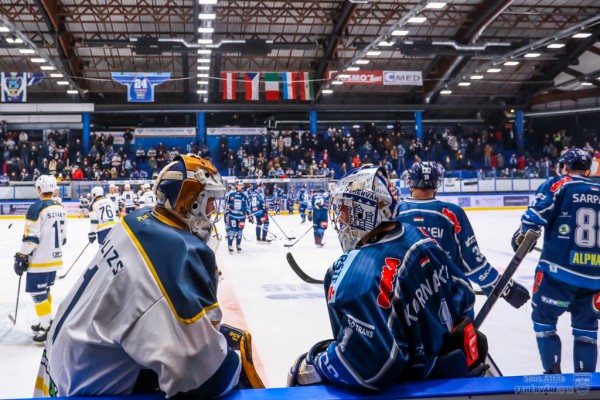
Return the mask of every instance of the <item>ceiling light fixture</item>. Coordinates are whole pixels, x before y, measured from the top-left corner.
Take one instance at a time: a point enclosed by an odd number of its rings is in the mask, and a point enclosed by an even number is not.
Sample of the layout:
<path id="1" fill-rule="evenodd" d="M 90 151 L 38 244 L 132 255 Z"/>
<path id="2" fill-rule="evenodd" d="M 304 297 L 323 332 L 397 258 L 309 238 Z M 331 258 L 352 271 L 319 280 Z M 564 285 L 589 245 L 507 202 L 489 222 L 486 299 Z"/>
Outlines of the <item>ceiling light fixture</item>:
<path id="1" fill-rule="evenodd" d="M 198 51 L 197 49 L 197 54 L 211 54 L 212 52 L 212 50 L 208 49 L 199 49 Z"/>
<path id="2" fill-rule="evenodd" d="M 355 72 L 355 71 L 359 71 L 360 69 L 360 67 L 350 67 L 346 69 L 346 71 Z"/>
<path id="3" fill-rule="evenodd" d="M 460 82 L 459 81 L 458 86 L 464 86 L 464 87 L 472 85 L 471 84 L 471 82 Z"/>
<path id="4" fill-rule="evenodd" d="M 409 34 L 409 31 L 407 30 L 395 30 L 390 34 L 393 36 L 405 36 Z"/>
<path id="5" fill-rule="evenodd" d="M 197 59 L 197 62 L 200 63 L 210 63 L 211 61 L 211 59 L 209 58 L 201 58 Z"/>
<path id="6" fill-rule="evenodd" d="M 69 89 L 65 92 L 67 92 L 67 94 L 79 94 L 79 91 L 75 89 Z"/>
<path id="7" fill-rule="evenodd" d="M 196 93 L 199 94 L 208 94 L 208 90 L 197 90 Z"/>
<path id="8" fill-rule="evenodd" d="M 381 53 L 381 51 L 369 51 L 365 54 L 368 56 L 379 56 Z"/>
<path id="9" fill-rule="evenodd" d="M 337 78 L 342 79 L 346 79 L 350 78 L 351 75 L 347 74 L 341 74 L 337 75 Z"/>
<path id="10" fill-rule="evenodd" d="M 334 85 L 342 85 L 345 83 L 342 81 L 332 81 L 331 83 Z"/>
<path id="11" fill-rule="evenodd" d="M 199 27 L 197 31 L 199 32 L 197 33 L 212 33 L 214 32 L 214 28 L 212 27 Z"/>
<path id="12" fill-rule="evenodd" d="M 52 73 L 51 72 L 50 77 L 55 78 L 62 78 L 63 76 L 63 74 L 61 73 Z"/>
<path id="13" fill-rule="evenodd" d="M 563 43 L 552 43 L 547 46 L 547 48 L 554 49 L 559 49 L 565 47 L 565 44 Z"/>
<path id="14" fill-rule="evenodd" d="M 19 52 L 22 54 L 35 54 L 35 50 L 31 49 L 19 49 Z"/>
<path id="15" fill-rule="evenodd" d="M 51 71 L 57 69 L 53 66 L 49 65 L 44 65 L 40 67 L 42 69 L 40 70 Z"/>
<path id="16" fill-rule="evenodd" d="M 470 79 L 475 80 L 480 80 L 484 78 L 484 76 L 482 75 L 472 75 L 470 78 Z"/>
<path id="17" fill-rule="evenodd" d="M 501 72 L 501 69 L 499 68 L 491 68 L 486 71 L 489 73 L 496 73 Z"/>
<path id="18" fill-rule="evenodd" d="M 197 2 L 201 5 L 213 5 L 217 4 L 218 0 L 200 0 Z"/>
<path id="19" fill-rule="evenodd" d="M 571 37 L 578 39 L 587 38 L 591 36 L 591 33 L 587 32 L 582 32 L 575 34 Z"/>
<path id="20" fill-rule="evenodd" d="M 533 53 L 528 53 L 523 56 L 526 58 L 535 58 L 540 56 L 541 54 L 542 53 L 538 53 L 532 52 Z"/>
<path id="21" fill-rule="evenodd" d="M 323 89 L 322 92 L 322 94 L 332 94 L 333 92 L 333 90 L 329 89 Z"/>
<path id="22" fill-rule="evenodd" d="M 425 8 L 432 9 L 441 9 L 445 7 L 447 3 L 443 2 L 431 2 L 427 4 L 426 4 Z"/>
<path id="23" fill-rule="evenodd" d="M 394 46 L 395 43 L 394 42 L 382 41 L 380 42 L 379 42 L 378 46 L 381 47 L 389 47 Z"/>
<path id="24" fill-rule="evenodd" d="M 213 43 L 213 39 L 198 39 L 197 43 L 200 44 L 211 44 Z"/>
<path id="25" fill-rule="evenodd" d="M 216 14 L 214 13 L 201 13 L 198 15 L 198 19 L 203 20 L 215 20 L 216 18 Z"/>
<path id="26" fill-rule="evenodd" d="M 355 61 L 355 64 L 360 65 L 364 65 L 369 64 L 369 62 L 371 61 L 367 60 L 360 59 Z"/>
<path id="27" fill-rule="evenodd" d="M 36 63 L 44 63 L 47 61 L 43 58 L 33 58 L 32 57 L 31 62 Z"/>
<path id="28" fill-rule="evenodd" d="M 412 17 L 408 19 L 407 22 L 408 23 L 420 24 L 426 21 L 428 19 L 425 17 Z"/>
<path id="29" fill-rule="evenodd" d="M 208 78 L 209 76 L 209 74 L 207 73 L 198 73 L 197 76 L 199 78 Z"/>
<path id="30" fill-rule="evenodd" d="M 200 85 L 207 85 L 210 83 L 207 81 L 197 81 L 197 84 Z"/>
<path id="31" fill-rule="evenodd" d="M 4 32 L 10 32 L 10 29 L 9 28 L 4 26 L 0 26 L 0 32 L 6 33 Z"/>
<path id="32" fill-rule="evenodd" d="M 200 70 L 206 71 L 210 70 L 210 66 L 198 66 L 197 69 Z"/>
<path id="33" fill-rule="evenodd" d="M 452 93 L 452 90 L 446 89 L 442 90 L 440 92 L 441 95 L 448 95 Z"/>
<path id="34" fill-rule="evenodd" d="M 69 82 L 67 81 L 57 81 L 56 84 L 61 85 L 69 85 Z"/>
<path id="35" fill-rule="evenodd" d="M 517 61 L 507 61 L 503 64 L 506 66 L 515 66 L 519 64 L 519 62 Z"/>

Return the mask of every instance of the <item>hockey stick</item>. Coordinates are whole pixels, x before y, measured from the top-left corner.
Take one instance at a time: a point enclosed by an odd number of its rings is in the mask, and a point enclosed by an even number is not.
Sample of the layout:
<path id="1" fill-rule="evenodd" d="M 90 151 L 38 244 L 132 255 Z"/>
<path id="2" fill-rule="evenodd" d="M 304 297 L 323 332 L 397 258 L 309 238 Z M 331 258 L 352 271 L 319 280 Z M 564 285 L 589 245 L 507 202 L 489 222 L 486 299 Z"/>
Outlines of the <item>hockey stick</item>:
<path id="1" fill-rule="evenodd" d="M 294 243 L 288 244 L 284 244 L 284 247 L 292 247 L 296 244 L 313 228 L 312 223 L 308 230 L 301 235 Z"/>
<path id="2" fill-rule="evenodd" d="M 473 322 L 474 327 L 478 329 L 481 325 L 504 290 L 524 258 L 530 251 L 534 244 L 540 236 L 540 233 L 530 229 L 525 235 L 525 237 L 498 282 L 495 286 L 477 315 Z"/>
<path id="3" fill-rule="evenodd" d="M 16 325 L 16 323 L 18 311 L 19 300 L 20 294 L 21 281 L 22 275 L 20 275 L 19 278 L 18 284 L 18 288 L 16 302 L 15 312 L 14 317 L 10 313 L 8 316 L 9 320 L 15 325 Z"/>
<path id="4" fill-rule="evenodd" d="M 322 284 L 325 282 L 322 280 L 316 279 L 311 277 L 304 272 L 299 266 L 293 256 L 289 251 L 286 256 L 288 263 L 292 269 L 300 279 L 307 283 L 316 284 Z"/>
<path id="5" fill-rule="evenodd" d="M 294 240 L 295 238 L 296 237 L 291 237 L 287 236 L 287 235 L 280 226 L 275 220 L 272 215 L 270 218 L 275 224 L 287 239 L 288 240 Z"/>
<path id="6" fill-rule="evenodd" d="M 90 243 L 88 240 L 88 242 L 84 248 L 76 259 L 73 263 L 65 273 L 66 274 L 61 275 L 57 278 L 62 279 L 63 279 L 68 275 L 71 270 L 75 265 L 79 259 L 83 254 L 89 245 Z"/>

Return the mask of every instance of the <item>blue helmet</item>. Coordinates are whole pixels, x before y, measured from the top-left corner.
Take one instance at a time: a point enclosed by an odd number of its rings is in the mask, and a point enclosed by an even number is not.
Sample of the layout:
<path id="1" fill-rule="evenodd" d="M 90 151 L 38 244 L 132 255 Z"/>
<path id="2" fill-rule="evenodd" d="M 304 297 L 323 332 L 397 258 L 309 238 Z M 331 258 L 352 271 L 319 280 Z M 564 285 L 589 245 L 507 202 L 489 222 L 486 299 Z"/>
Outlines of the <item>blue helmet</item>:
<path id="1" fill-rule="evenodd" d="M 558 164 L 561 171 L 564 165 L 569 171 L 573 170 L 586 171 L 590 169 L 592 161 L 592 159 L 589 153 L 581 149 L 575 148 L 571 148 L 564 152 L 558 159 Z"/>
<path id="2" fill-rule="evenodd" d="M 441 174 L 437 163 L 433 162 L 415 162 L 408 171 L 407 178 L 408 184 L 411 189 L 437 189 L 441 182 Z"/>

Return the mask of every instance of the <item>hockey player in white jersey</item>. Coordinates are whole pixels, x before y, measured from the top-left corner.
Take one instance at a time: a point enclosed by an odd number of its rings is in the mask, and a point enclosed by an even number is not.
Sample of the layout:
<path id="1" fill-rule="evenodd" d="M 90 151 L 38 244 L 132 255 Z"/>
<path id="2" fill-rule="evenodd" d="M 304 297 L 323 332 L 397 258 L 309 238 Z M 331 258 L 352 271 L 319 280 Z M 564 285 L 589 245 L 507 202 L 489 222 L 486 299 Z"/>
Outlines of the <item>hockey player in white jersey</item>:
<path id="1" fill-rule="evenodd" d="M 90 214 L 91 224 L 88 236 L 90 244 L 94 242 L 97 238 L 100 245 L 102 245 L 106 237 L 112 228 L 117 223 L 118 219 L 117 213 L 111 200 L 105 197 L 103 187 L 97 186 L 92 189 L 91 195 L 93 199 L 90 208 Z"/>
<path id="2" fill-rule="evenodd" d="M 120 196 L 118 190 L 118 189 L 115 184 L 110 184 L 109 187 L 109 191 L 108 198 L 113 204 L 117 212 L 117 215 L 120 216 L 120 211 L 122 207 L 120 203 Z"/>
<path id="3" fill-rule="evenodd" d="M 127 215 L 114 227 L 83 275 L 59 307 L 46 344 L 36 382 L 34 397 L 49 396 L 88 396 L 162 392 L 168 397 L 211 398 L 223 395 L 238 385 L 261 387 L 262 383 L 252 367 L 249 337 L 247 333 L 221 324 L 222 313 L 217 298 L 218 271 L 214 254 L 208 242 L 215 238 L 216 200 L 225 195 L 222 178 L 211 163 L 192 154 L 178 156 L 161 171 L 154 188 L 159 203 L 152 209 L 144 208 Z"/>
<path id="4" fill-rule="evenodd" d="M 55 188 L 53 192 L 52 199 L 53 200 L 61 204 L 63 203 L 59 188 L 55 177 L 51 175 L 47 175 L 54 181 Z"/>
<path id="5" fill-rule="evenodd" d="M 140 197 L 140 207 L 153 207 L 157 202 L 156 196 L 152 190 L 151 189 L 150 184 L 146 183 L 142 185 L 142 194 Z"/>
<path id="6" fill-rule="evenodd" d="M 21 248 L 15 255 L 14 270 L 20 276 L 23 272 L 27 272 L 26 285 L 26 292 L 32 296 L 39 322 L 31 327 L 36 334 L 32 339 L 38 343 L 43 343 L 46 339 L 52 317 L 50 288 L 55 283 L 56 271 L 62 267 L 62 247 L 66 242 L 66 212 L 63 205 L 51 199 L 57 182 L 49 175 L 42 175 L 35 181 L 35 187 L 40 198 L 30 206 L 27 212 Z"/>
<path id="7" fill-rule="evenodd" d="M 125 184 L 123 193 L 121 195 L 121 200 L 125 209 L 125 213 L 128 214 L 135 211 L 137 203 L 137 197 L 135 193 L 131 189 L 130 184 Z"/>

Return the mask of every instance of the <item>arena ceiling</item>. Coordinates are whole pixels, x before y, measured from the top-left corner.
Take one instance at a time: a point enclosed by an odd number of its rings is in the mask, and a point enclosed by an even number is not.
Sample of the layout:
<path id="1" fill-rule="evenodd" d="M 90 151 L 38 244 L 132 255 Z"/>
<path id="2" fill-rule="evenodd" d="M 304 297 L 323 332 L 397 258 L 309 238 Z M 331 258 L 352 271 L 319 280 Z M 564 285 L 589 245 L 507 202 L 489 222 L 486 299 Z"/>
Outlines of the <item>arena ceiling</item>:
<path id="1" fill-rule="evenodd" d="M 469 108 L 491 104 L 530 108 L 535 105 L 556 102 L 596 101 L 600 96 L 600 0 L 449 0 L 442 2 L 407 0 L 323 0 L 301 1 L 183 0 L 0 0 L 0 65 L 2 71 L 41 72 L 42 65 L 56 70 L 45 70 L 47 79 L 29 89 L 29 101 L 87 101 L 108 107 L 126 103 L 125 87 L 111 80 L 111 72 L 170 72 L 173 79 L 156 88 L 155 104 L 260 104 L 266 101 L 245 102 L 241 82 L 236 102 L 222 100 L 220 75 L 222 71 L 259 72 L 313 71 L 317 80 L 315 105 L 333 107 L 340 104 L 397 105 L 432 107 L 454 106 Z M 352 66 L 367 70 L 422 71 L 423 86 L 333 85 L 327 71 L 342 71 Z M 198 57 L 210 58 L 208 71 L 198 71 Z M 211 50 L 209 55 L 199 55 L 197 50 Z M 281 100 L 278 104 L 307 104 Z M 32 49 L 34 54 L 23 54 L 22 49 Z M 61 73 L 64 77 L 50 77 L 50 73 Z M 367 60 L 368 64 L 356 65 L 357 60 Z M 208 73 L 208 77 L 199 78 L 197 73 Z M 331 89 L 334 93 L 324 94 L 322 89 Z M 66 89 L 76 90 L 67 96 Z"/>

